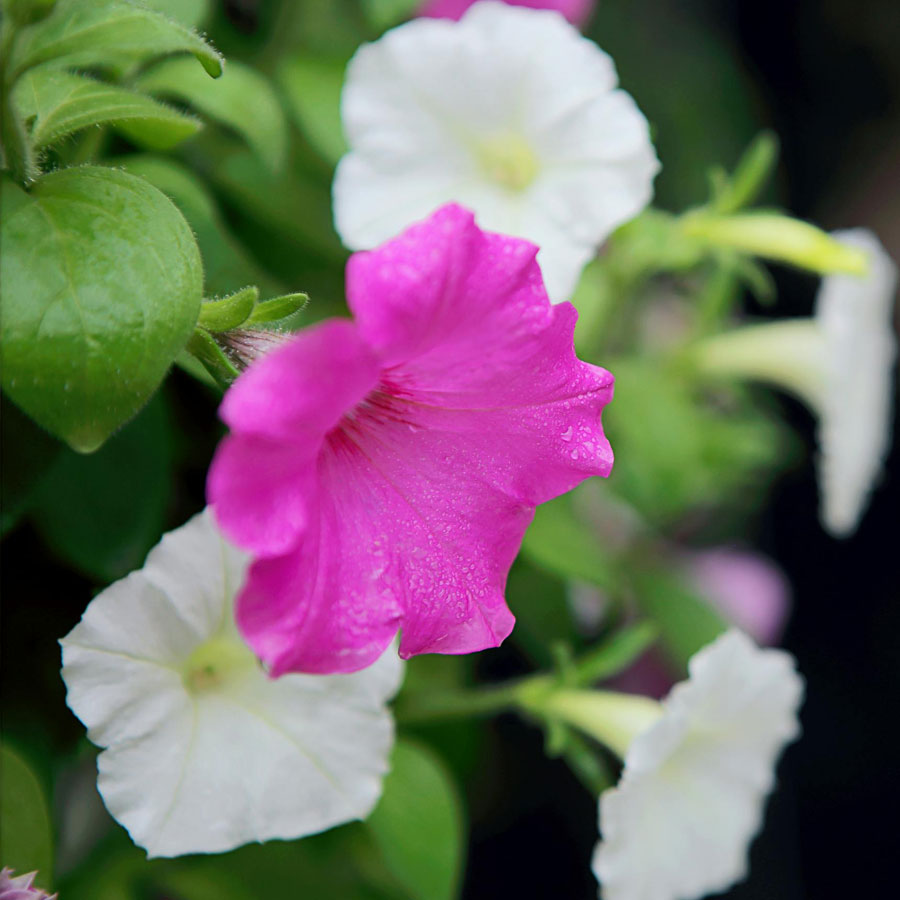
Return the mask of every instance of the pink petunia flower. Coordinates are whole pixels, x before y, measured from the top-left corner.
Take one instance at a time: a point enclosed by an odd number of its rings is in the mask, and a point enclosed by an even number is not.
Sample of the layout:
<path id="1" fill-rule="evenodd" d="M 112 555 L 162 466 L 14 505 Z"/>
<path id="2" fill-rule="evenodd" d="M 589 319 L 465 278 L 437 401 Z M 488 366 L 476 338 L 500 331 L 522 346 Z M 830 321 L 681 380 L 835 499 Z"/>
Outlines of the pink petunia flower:
<path id="1" fill-rule="evenodd" d="M 504 0 L 511 5 L 537 9 L 555 10 L 562 14 L 568 21 L 575 25 L 582 25 L 588 18 L 595 4 L 595 0 Z M 425 0 L 419 10 L 419 15 L 432 18 L 446 18 L 458 21 L 476 0 Z"/>
<path id="2" fill-rule="evenodd" d="M 499 645 L 515 624 L 504 598 L 506 578 L 536 505 L 567 491 L 589 476 L 609 474 L 613 456 L 600 424 L 600 411 L 612 397 L 613 379 L 607 371 L 577 360 L 572 346 L 576 311 L 570 304 L 550 305 L 535 258 L 537 247 L 523 240 L 480 231 L 469 212 L 450 204 L 376 250 L 354 254 L 347 268 L 347 296 L 355 321 L 329 320 L 306 330 L 250 367 L 228 391 L 219 412 L 232 431 L 217 450 L 209 475 L 208 494 L 223 530 L 255 557 L 235 612 L 243 636 L 276 675 L 291 671 L 322 672 L 354 671 L 375 661 L 400 628 L 402 657 L 425 652 L 465 653 Z"/>
<path id="3" fill-rule="evenodd" d="M 33 886 L 33 882 L 38 872 L 32 872 L 14 877 L 12 868 L 4 867 L 0 873 L 0 900 L 56 900 L 58 894 L 49 895 L 44 891 Z"/>

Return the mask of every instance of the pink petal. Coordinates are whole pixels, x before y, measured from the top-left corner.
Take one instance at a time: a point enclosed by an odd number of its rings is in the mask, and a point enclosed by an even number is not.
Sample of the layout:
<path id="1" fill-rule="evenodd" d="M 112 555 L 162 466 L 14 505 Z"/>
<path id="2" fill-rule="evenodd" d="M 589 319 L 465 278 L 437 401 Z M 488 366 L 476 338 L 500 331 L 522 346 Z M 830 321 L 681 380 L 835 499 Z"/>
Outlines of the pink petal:
<path id="1" fill-rule="evenodd" d="M 238 545 L 261 556 L 279 555 L 294 547 L 308 522 L 310 496 L 315 488 L 315 464 L 325 433 L 376 384 L 378 371 L 376 362 L 351 322 L 335 320 L 310 328 L 247 369 L 226 394 L 219 412 L 234 432 L 221 443 L 208 474 L 207 495 L 221 527 Z"/>
<path id="2" fill-rule="evenodd" d="M 230 506 L 241 527 L 230 530 L 243 544 L 275 544 L 263 519 L 268 513 L 297 538 L 287 553 L 256 561 L 238 601 L 238 622 L 246 638 L 275 675 L 289 671 L 351 671 L 372 663 L 401 627 L 401 654 L 468 652 L 500 644 L 514 624 L 503 598 L 506 578 L 536 504 L 557 496 L 590 475 L 608 475 L 613 458 L 600 423 L 600 411 L 612 395 L 612 378 L 606 371 L 578 361 L 573 351 L 574 308 L 549 305 L 532 244 L 479 231 L 469 213 L 451 205 L 378 250 L 354 256 L 348 266 L 348 294 L 358 331 L 329 322 L 313 333 L 353 334 L 362 363 L 348 355 L 349 338 L 332 341 L 334 358 L 320 338 L 314 362 L 322 378 L 334 373 L 339 383 L 326 399 L 309 372 L 264 373 L 229 407 L 227 418 L 236 433 L 220 452 L 225 462 L 209 482 L 217 507 Z M 268 432 L 298 454 L 300 472 L 259 439 L 271 407 L 275 424 Z M 229 487 L 262 446 L 265 473 L 253 487 Z M 312 353 L 276 351 L 257 366 L 307 366 Z M 376 386 L 372 382 L 372 351 L 383 364 Z M 278 509 L 278 479 L 284 481 L 285 509 Z"/>
<path id="3" fill-rule="evenodd" d="M 261 556 L 279 555 L 293 548 L 306 528 L 309 516 L 309 495 L 315 489 L 314 468 L 318 447 L 302 448 L 271 438 L 252 434 L 234 433 L 221 442 L 209 470 L 207 482 L 207 495 L 220 527 L 238 545 Z"/>
<path id="4" fill-rule="evenodd" d="M 288 442 L 304 450 L 311 445 L 316 451 L 323 435 L 337 424 L 346 411 L 360 401 L 377 383 L 379 365 L 353 323 L 345 320 L 329 320 L 307 329 L 248 368 L 228 391 L 220 407 L 220 416 L 232 430 L 270 437 Z"/>
<path id="5" fill-rule="evenodd" d="M 594 0 L 505 0 L 512 5 L 521 6 L 530 8 L 556 10 L 572 23 L 576 25 L 583 24 L 587 19 L 594 6 Z M 458 20 L 476 0 L 427 0 L 422 5 L 419 11 L 420 16 Z"/>

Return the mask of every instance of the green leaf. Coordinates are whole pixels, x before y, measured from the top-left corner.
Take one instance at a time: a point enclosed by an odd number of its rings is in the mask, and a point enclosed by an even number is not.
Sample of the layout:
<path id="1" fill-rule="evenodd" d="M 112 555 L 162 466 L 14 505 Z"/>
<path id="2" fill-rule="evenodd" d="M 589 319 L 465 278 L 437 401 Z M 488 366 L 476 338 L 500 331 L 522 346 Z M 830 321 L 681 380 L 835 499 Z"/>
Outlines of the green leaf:
<path id="1" fill-rule="evenodd" d="M 108 124 L 118 127 L 142 145 L 157 149 L 167 149 L 196 133 L 202 125 L 200 121 L 141 94 L 55 67 L 42 66 L 27 72 L 17 83 L 14 98 L 25 121 L 30 124 L 30 137 L 36 149 L 42 149 L 79 130 L 94 125 Z"/>
<path id="2" fill-rule="evenodd" d="M 207 330 L 213 332 L 223 332 L 236 328 L 247 321 L 253 310 L 259 296 L 259 289 L 254 286 L 248 286 L 222 298 L 205 300 L 201 306 L 198 324 Z"/>
<path id="3" fill-rule="evenodd" d="M 209 16 L 210 0 L 141 0 L 142 5 L 155 10 L 189 27 L 195 28 L 205 21 Z"/>
<path id="4" fill-rule="evenodd" d="M 659 629 L 660 642 L 668 657 L 684 672 L 691 656 L 726 630 L 728 626 L 724 619 L 706 602 L 701 599 L 681 582 L 676 574 L 642 567 L 632 572 L 636 600 L 641 609 Z"/>
<path id="5" fill-rule="evenodd" d="M 572 674 L 573 683 L 586 686 L 613 677 L 631 665 L 658 637 L 658 628 L 652 622 L 639 622 L 619 629 L 581 657 L 574 666 Z"/>
<path id="6" fill-rule="evenodd" d="M 108 160 L 107 164 L 116 166 L 145 179 L 169 197 L 182 212 L 195 234 L 201 251 L 205 270 L 205 290 L 212 294 L 229 292 L 235 284 L 257 284 L 266 293 L 278 293 L 283 287 L 257 264 L 243 245 L 230 233 L 212 197 L 196 176 L 182 165 L 171 160 L 147 154 L 132 154 Z"/>
<path id="7" fill-rule="evenodd" d="M 37 426 L 3 395 L 0 395 L 0 498 L 0 534 L 4 534 L 15 525 L 21 515 L 27 510 L 37 486 L 50 467 L 63 445 Z"/>
<path id="8" fill-rule="evenodd" d="M 44 17 L 49 14 L 55 4 L 56 0 L 3 0 L 0 4 L 0 10 L 4 16 L 8 16 L 17 26 L 27 25 Z"/>
<path id="9" fill-rule="evenodd" d="M 21 874 L 36 870 L 41 874 L 37 882 L 44 887 L 49 887 L 52 877 L 53 847 L 52 829 L 48 806 L 42 786 L 26 761 L 7 745 L 3 743 L 0 747 L 0 858 L 5 866 L 9 866 Z"/>
<path id="10" fill-rule="evenodd" d="M 290 169 L 278 178 L 263 165 L 256 155 L 243 148 L 232 149 L 210 147 L 211 167 L 209 175 L 219 191 L 232 203 L 282 240 L 301 244 L 320 258 L 319 264 L 335 262 L 343 266 L 348 256 L 333 229 L 333 216 L 329 187 Z"/>
<path id="11" fill-rule="evenodd" d="M 187 52 L 192 53 L 211 76 L 216 77 L 222 74 L 224 63 L 222 56 L 196 32 L 154 10 L 122 0 L 60 0 L 52 14 L 45 19 L 22 30 L 13 48 L 10 67 L 14 77 L 31 67 L 50 60 L 59 60 L 70 66 L 99 66 L 137 62 L 159 56 Z"/>
<path id="12" fill-rule="evenodd" d="M 421 4 L 421 0 L 362 0 L 361 4 L 365 15 L 372 27 L 379 31 L 391 27 L 412 16 Z"/>
<path id="13" fill-rule="evenodd" d="M 415 900 L 452 900 L 458 893 L 463 857 L 463 811 L 453 783 L 440 760 L 423 746 L 402 740 L 397 742 L 393 754 L 391 771 L 385 780 L 383 796 L 375 810 L 365 823 L 380 850 L 386 864 Z"/>
<path id="14" fill-rule="evenodd" d="M 329 163 L 334 164 L 346 152 L 347 146 L 343 135 L 340 112 L 340 100 L 347 60 L 343 59 L 319 58 L 305 54 L 287 61 L 280 69 L 278 77 L 286 98 L 288 111 L 297 126 L 313 147 Z"/>
<path id="15" fill-rule="evenodd" d="M 115 435 L 96 453 L 85 455 L 66 449 L 42 481 L 36 492 L 30 516 L 45 542 L 72 566 L 102 582 L 113 581 L 139 566 L 164 529 L 166 511 L 171 490 L 172 436 L 164 398 L 158 394 L 136 418 Z"/>
<path id="16" fill-rule="evenodd" d="M 713 205 L 717 212 L 725 214 L 734 212 L 751 204 L 759 195 L 772 173 L 778 160 L 779 144 L 777 136 L 770 131 L 762 131 L 752 142 L 742 156 L 732 177 L 721 184 Z"/>
<path id="17" fill-rule="evenodd" d="M 247 325 L 259 325 L 282 321 L 304 309 L 309 301 L 308 295 L 304 293 L 292 293 L 269 299 L 257 304 L 247 320 Z"/>
<path id="18" fill-rule="evenodd" d="M 716 395 L 714 403 L 690 381 L 689 374 L 650 360 L 628 359 L 608 360 L 609 369 L 616 374 L 616 397 L 603 413 L 604 429 L 616 451 L 616 463 L 607 483 L 652 525 L 668 527 L 682 517 L 706 509 L 759 502 L 763 495 L 758 486 L 765 483 L 765 472 L 784 460 L 785 442 L 777 421 L 739 395 Z"/>
<path id="19" fill-rule="evenodd" d="M 11 399 L 43 426 L 81 452 L 91 452 L 145 404 L 194 329 L 202 292 L 202 264 L 194 236 L 181 214 L 165 196 L 143 180 L 114 169 L 88 166 L 55 171 L 38 179 L 29 195 L 8 183 L 4 185 L 0 280 L 3 286 L 1 334 L 4 348 L 3 385 Z"/>
<path id="20" fill-rule="evenodd" d="M 580 636 L 575 628 L 565 591 L 565 585 L 557 572 L 549 573 L 535 562 L 526 552 L 516 559 L 508 577 L 506 595 L 509 605 L 516 618 L 516 626 L 512 637 L 516 644 L 538 668 L 553 665 L 554 659 L 551 649 L 554 642 L 572 646 L 579 644 Z"/>
<path id="21" fill-rule="evenodd" d="M 774 303 L 777 295 L 777 287 L 773 277 L 768 268 L 760 264 L 753 259 L 748 257 L 738 256 L 736 263 L 736 273 L 761 305 L 770 306 Z"/>
<path id="22" fill-rule="evenodd" d="M 538 507 L 534 519 L 525 536 L 522 549 L 534 563 L 562 577 L 582 579 L 604 587 L 610 587 L 613 577 L 611 563 L 598 536 L 577 516 L 572 504 L 572 495 L 564 495 Z"/>
<path id="23" fill-rule="evenodd" d="M 216 81 L 209 81 L 188 58 L 164 60 L 142 74 L 136 81 L 137 87 L 156 96 L 175 98 L 189 104 L 208 117 L 225 125 L 241 135 L 269 168 L 277 171 L 283 167 L 287 152 L 287 126 L 279 101 L 268 81 L 254 69 L 236 62 L 231 62 L 223 76 Z"/>

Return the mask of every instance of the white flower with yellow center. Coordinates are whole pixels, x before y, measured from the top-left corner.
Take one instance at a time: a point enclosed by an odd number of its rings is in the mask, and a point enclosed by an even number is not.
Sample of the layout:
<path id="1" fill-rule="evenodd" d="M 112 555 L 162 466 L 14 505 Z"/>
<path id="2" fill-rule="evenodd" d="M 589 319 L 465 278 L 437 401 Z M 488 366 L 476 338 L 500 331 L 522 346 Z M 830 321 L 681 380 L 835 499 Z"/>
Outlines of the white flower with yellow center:
<path id="1" fill-rule="evenodd" d="M 862 276 L 831 274 L 822 281 L 813 318 L 786 320 L 738 329 L 706 340 L 698 348 L 697 359 L 702 369 L 712 373 L 763 380 L 795 393 L 818 413 L 819 481 L 822 499 L 821 520 L 828 531 L 839 538 L 854 532 L 877 479 L 890 445 L 893 391 L 893 368 L 896 352 L 893 316 L 897 282 L 897 268 L 873 233 L 863 228 L 833 233 L 842 245 L 862 250 L 868 259 L 868 271 Z"/>
<path id="2" fill-rule="evenodd" d="M 80 623 L 61 641 L 68 705 L 87 727 L 89 739 L 100 746 L 98 788 L 109 811 L 151 857 L 225 851 L 250 841 L 297 838 L 368 814 L 378 800 L 393 741 L 393 721 L 384 703 L 398 690 L 403 666 L 392 647 L 370 668 L 345 676 L 289 675 L 271 680 L 237 633 L 233 619 L 233 597 L 242 583 L 247 559 L 223 540 L 208 510 L 166 536 L 149 554 L 144 568 L 111 585 L 90 603 Z"/>
<path id="3" fill-rule="evenodd" d="M 552 698 L 547 708 L 555 715 L 597 737 L 625 759 L 619 786 L 604 792 L 600 799 L 600 841 L 592 863 L 604 900 L 693 900 L 728 888 L 746 875 L 749 845 L 762 823 L 766 797 L 773 787 L 776 762 L 784 746 L 799 734 L 797 715 L 804 684 L 787 652 L 759 648 L 744 634 L 733 629 L 691 658 L 688 681 L 677 684 L 661 704 L 644 697 L 598 691 L 562 691 Z"/>
<path id="4" fill-rule="evenodd" d="M 342 97 L 342 118 L 350 150 L 338 164 L 333 189 L 336 228 L 348 248 L 371 249 L 451 200 L 474 210 L 480 228 L 525 238 L 541 247 L 538 258 L 551 299 L 568 300 L 583 268 L 613 229 L 641 212 L 652 196 L 652 181 L 659 167 L 644 118 L 629 95 L 619 89 L 612 60 L 555 12 L 484 1 L 473 5 L 460 21 L 418 19 L 387 32 L 380 40 L 360 48 L 349 64 Z"/>

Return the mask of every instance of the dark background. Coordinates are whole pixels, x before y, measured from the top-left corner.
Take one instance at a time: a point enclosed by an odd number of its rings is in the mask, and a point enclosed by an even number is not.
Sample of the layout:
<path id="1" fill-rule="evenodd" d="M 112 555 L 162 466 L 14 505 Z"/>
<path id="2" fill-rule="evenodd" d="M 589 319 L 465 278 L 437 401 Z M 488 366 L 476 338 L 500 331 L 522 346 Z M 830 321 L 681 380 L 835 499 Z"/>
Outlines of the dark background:
<path id="1" fill-rule="evenodd" d="M 843 542 L 830 539 L 817 524 L 817 488 L 812 465 L 803 464 L 780 481 L 758 527 L 757 546 L 780 562 L 794 586 L 794 611 L 784 640 L 807 680 L 802 740 L 786 753 L 779 770 L 779 787 L 768 808 L 765 830 L 753 846 L 749 879 L 725 895 L 731 900 L 825 900 L 894 895 L 900 800 L 897 711 L 900 692 L 900 486 L 897 479 L 900 436 L 895 422 L 894 446 L 885 478 L 854 537 Z M 747 83 L 752 118 L 776 131 L 783 145 L 776 200 L 786 210 L 830 228 L 866 226 L 875 230 L 895 260 L 900 256 L 900 4 L 893 0 L 773 0 L 611 3 L 603 2 L 587 32 L 615 57 L 625 87 L 632 91 L 654 125 L 663 168 L 657 199 L 677 209 L 684 192 L 696 200 L 696 188 L 665 180 L 668 144 L 677 152 L 678 136 L 662 132 L 663 110 L 680 114 L 673 93 L 687 106 L 706 102 L 679 85 L 679 74 L 695 66 L 694 45 L 681 37 L 701 31 L 728 51 Z M 594 898 L 597 888 L 586 866 L 594 845 L 591 829 L 597 808 L 563 763 L 545 760 L 539 734 L 510 718 L 497 725 L 504 761 L 498 768 L 508 805 L 502 815 L 475 822 L 464 896 L 469 900 L 485 898 Z M 721 164 L 730 164 L 729 140 L 746 126 L 735 120 L 726 77 L 706 83 L 708 93 L 724 95 L 719 115 L 698 126 L 698 140 L 722 146 Z M 809 315 L 816 284 L 804 276 L 776 268 L 779 296 L 775 315 Z M 784 400 L 783 407 L 812 454 L 815 422 L 802 406 Z M 639 75 L 643 92 L 632 85 Z"/>
<path id="2" fill-rule="evenodd" d="M 772 200 L 794 213 L 831 228 L 865 225 L 875 230 L 895 258 L 900 260 L 900 5 L 895 0 L 603 0 L 587 32 L 614 56 L 624 84 L 648 115 L 665 169 L 658 182 L 658 203 L 677 211 L 705 197 L 705 164 L 731 164 L 759 127 L 773 127 L 782 141 L 782 159 Z M 726 895 L 733 900 L 826 900 L 888 895 L 894 882 L 900 783 L 897 771 L 896 716 L 900 691 L 900 494 L 896 440 L 887 475 L 855 537 L 841 543 L 828 538 L 818 526 L 815 474 L 808 458 L 782 478 L 761 518 L 746 527 L 760 549 L 778 560 L 794 584 L 794 611 L 785 640 L 808 681 L 803 740 L 786 754 L 764 832 L 754 845 L 750 878 Z M 597 896 L 589 862 L 596 838 L 596 804 L 561 762 L 546 759 L 539 732 L 510 717 L 491 724 L 482 768 L 467 786 L 472 835 L 463 898 L 562 898 L 580 900 Z M 3 544 L 3 593 L 32 596 L 32 602 L 3 605 L 4 727 L 25 738 L 53 725 L 34 745 L 67 746 L 84 739 L 75 718 L 56 714 L 65 704 L 55 639 L 74 625 L 97 584 L 54 559 L 30 523 L 15 528 Z M 218 436 L 207 397 L 182 373 L 168 389 L 177 419 L 179 474 L 167 514 L 169 528 L 185 520 L 201 503 L 205 469 Z M 816 281 L 784 270 L 775 270 L 780 293 L 775 315 L 809 315 Z M 483 679 L 507 677 L 525 668 L 513 644 L 478 659 Z M 815 422 L 802 407 L 784 399 L 783 408 L 813 454 Z M 232 19 L 252 31 L 256 3 L 232 3 Z"/>

